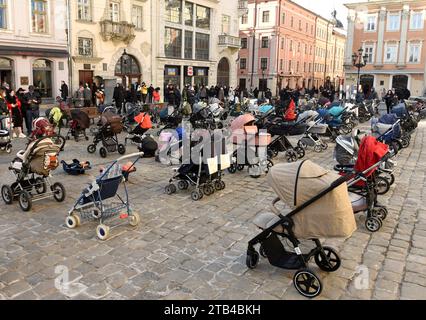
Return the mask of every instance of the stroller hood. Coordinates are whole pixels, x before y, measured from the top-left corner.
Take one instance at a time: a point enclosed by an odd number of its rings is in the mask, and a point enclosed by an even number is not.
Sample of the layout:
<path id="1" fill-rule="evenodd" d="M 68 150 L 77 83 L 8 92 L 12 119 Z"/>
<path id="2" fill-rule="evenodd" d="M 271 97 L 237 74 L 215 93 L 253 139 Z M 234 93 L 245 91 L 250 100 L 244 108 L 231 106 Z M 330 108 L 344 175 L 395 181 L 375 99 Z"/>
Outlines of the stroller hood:
<path id="1" fill-rule="evenodd" d="M 58 156 L 60 147 L 54 144 L 50 138 L 43 138 L 33 142 L 28 145 L 22 158 L 24 162 L 28 163 L 30 168 L 31 172 L 47 177 L 50 173 L 50 171 L 55 170 L 59 165 Z"/>
<path id="2" fill-rule="evenodd" d="M 298 122 L 307 121 L 313 120 L 317 118 L 319 114 L 316 111 L 312 110 L 308 110 L 302 113 L 298 116 Z"/>
<path id="3" fill-rule="evenodd" d="M 332 116 L 336 118 L 341 116 L 344 110 L 344 108 L 340 106 L 336 106 L 329 109 L 329 114 Z"/>
<path id="4" fill-rule="evenodd" d="M 378 121 L 379 123 L 388 124 L 394 124 L 398 121 L 398 117 L 394 114 L 386 114 L 382 116 L 381 116 Z"/>
<path id="5" fill-rule="evenodd" d="M 88 115 L 84 112 L 80 110 L 76 109 L 75 109 L 71 111 L 71 114 L 72 120 L 76 121 L 81 129 L 88 129 L 90 126 L 90 119 Z"/>
<path id="6" fill-rule="evenodd" d="M 336 144 L 340 146 L 346 150 L 349 154 L 354 155 L 355 153 L 356 144 L 354 138 L 351 136 L 338 136 L 336 139 Z"/>
<path id="7" fill-rule="evenodd" d="M 351 236 L 356 229 L 356 224 L 346 184 L 342 184 L 328 193 L 323 197 L 293 216 L 295 236 L 302 238 L 343 237 L 345 238 Z M 309 200 L 313 198 L 330 186 L 333 182 L 339 178 L 337 174 L 329 171 L 308 160 L 307 161 L 284 164 L 280 164 L 273 167 L 267 177 L 269 183 L 281 200 L 293 209 L 300 206 Z"/>
<path id="8" fill-rule="evenodd" d="M 266 113 L 267 113 L 273 110 L 275 108 L 271 105 L 268 104 L 264 105 L 263 105 L 259 107 L 259 112 L 263 114 Z"/>
<path id="9" fill-rule="evenodd" d="M 231 124 L 231 131 L 235 131 L 241 129 L 243 129 L 246 125 L 250 124 L 256 120 L 254 116 L 251 114 L 246 114 L 242 115 L 233 120 L 233 121 Z"/>
<path id="10" fill-rule="evenodd" d="M 361 142 L 360 149 L 359 147 L 358 157 L 357 161 L 355 165 L 355 170 L 359 172 L 363 172 L 372 166 L 377 163 L 388 153 L 389 149 L 388 145 L 384 144 L 380 142 L 375 138 L 371 136 L 365 136 Z M 376 170 L 374 169 L 367 173 L 368 177 Z"/>

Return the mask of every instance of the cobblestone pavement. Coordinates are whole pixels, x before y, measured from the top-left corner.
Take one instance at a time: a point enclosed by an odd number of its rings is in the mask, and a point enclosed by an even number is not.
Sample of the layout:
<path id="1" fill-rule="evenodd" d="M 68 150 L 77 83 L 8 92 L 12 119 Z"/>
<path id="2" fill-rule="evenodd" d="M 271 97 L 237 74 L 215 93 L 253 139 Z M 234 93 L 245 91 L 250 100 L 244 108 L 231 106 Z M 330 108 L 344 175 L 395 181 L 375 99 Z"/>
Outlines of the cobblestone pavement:
<path id="1" fill-rule="evenodd" d="M 75 177 L 66 176 L 60 168 L 54 172 L 53 180 L 64 182 L 68 197 L 63 205 L 49 199 L 36 203 L 30 213 L 23 213 L 15 202 L 11 207 L 0 203 L 0 299 L 303 299 L 292 285 L 293 272 L 273 267 L 263 258 L 256 270 L 248 270 L 245 264 L 247 242 L 259 232 L 252 222 L 256 214 L 266 209 L 275 197 L 265 178 L 254 180 L 244 172 L 225 176 L 227 189 L 194 203 L 187 192 L 169 196 L 164 194 L 164 188 L 172 174 L 172 168 L 155 163 L 153 159 L 143 159 L 137 166 L 137 172 L 131 176 L 130 194 L 132 204 L 142 217 L 139 227 L 120 226 L 113 230 L 113 238 L 102 243 L 95 236 L 95 223 L 87 223 L 75 230 L 66 229 L 63 219 L 85 184 L 94 178 L 90 175 Z M 397 182 L 387 196 L 381 197 L 381 202 L 388 206 L 389 215 L 382 229 L 373 235 L 364 228 L 364 215 L 357 216 L 358 229 L 351 239 L 326 241 L 340 252 L 343 266 L 333 274 L 322 273 L 314 264 L 310 265 L 323 278 L 324 290 L 319 299 L 426 299 L 426 211 L 421 204 L 426 200 L 425 174 L 426 158 L 425 123 L 421 123 L 412 141 L 412 145 L 398 156 L 396 175 Z M 81 160 L 88 160 L 95 164 L 91 174 L 96 175 L 101 164 L 106 163 L 98 155 L 89 157 L 86 151 L 86 143 L 69 142 L 61 159 L 69 160 L 77 157 Z M 333 145 L 323 154 L 308 153 L 307 157 L 328 168 L 333 166 L 332 153 Z M 12 183 L 12 178 L 6 169 L 12 156 L 1 154 L 0 159 L 0 178 L 2 183 Z M 65 270 L 69 270 L 68 279 L 71 283 L 61 292 L 54 287 Z M 14 142 L 14 152 L 23 146 Z M 367 275 L 368 282 L 361 281 Z"/>

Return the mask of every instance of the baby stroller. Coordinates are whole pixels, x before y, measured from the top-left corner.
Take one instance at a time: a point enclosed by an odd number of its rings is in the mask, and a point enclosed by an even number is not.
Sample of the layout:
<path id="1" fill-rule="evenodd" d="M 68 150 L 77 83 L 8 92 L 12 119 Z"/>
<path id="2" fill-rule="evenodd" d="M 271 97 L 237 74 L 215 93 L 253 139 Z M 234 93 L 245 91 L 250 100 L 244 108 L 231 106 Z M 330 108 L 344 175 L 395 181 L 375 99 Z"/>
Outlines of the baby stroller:
<path id="1" fill-rule="evenodd" d="M 326 272 L 333 272 L 339 269 L 341 262 L 339 255 L 333 248 L 321 246 L 320 238 L 349 238 L 356 229 L 356 225 L 346 185 L 347 177 L 340 177 L 335 173 L 328 171 L 308 160 L 305 161 L 278 165 L 273 167 L 267 178 L 269 184 L 274 190 L 278 196 L 273 202 L 272 207 L 273 212 L 261 213 L 255 219 L 253 223 L 263 231 L 249 242 L 246 261 L 248 268 L 255 269 L 259 262 L 259 254 L 255 246 L 260 243 L 260 254 L 274 266 L 290 270 L 297 270 L 293 278 L 293 283 L 298 292 L 305 297 L 314 298 L 322 292 L 322 284 L 320 279 L 308 266 L 309 261 L 313 258 L 320 269 Z M 302 254 L 299 239 L 313 240 L 315 247 L 307 254 Z M 294 247 L 294 252 L 286 250 L 280 238 L 288 239 Z M 284 212 L 275 206 L 281 201 L 292 208 Z"/>
<path id="2" fill-rule="evenodd" d="M 105 159 L 109 153 L 119 151 L 117 152 L 121 155 L 125 154 L 126 150 L 125 145 L 119 143 L 117 135 L 121 133 L 123 130 L 122 118 L 118 115 L 109 111 L 107 111 L 102 114 L 98 124 L 98 129 L 95 133 L 95 136 L 92 144 L 87 147 L 87 151 L 90 153 L 96 153 L 97 143 L 102 142 L 102 146 L 99 150 L 100 156 Z"/>
<path id="3" fill-rule="evenodd" d="M 56 135 L 54 126 L 50 123 L 48 119 L 40 117 L 40 118 L 35 119 L 32 124 L 33 131 L 29 137 L 29 141 L 32 142 L 43 137 L 49 137 L 54 143 L 60 147 L 60 151 L 63 151 L 66 141 L 64 137 L 59 134 L 57 134 Z"/>
<path id="4" fill-rule="evenodd" d="M 350 166 L 339 165 L 335 166 L 335 170 L 340 172 L 341 175 L 345 175 L 352 178 L 348 183 L 352 205 L 354 213 L 367 212 L 367 217 L 365 224 L 366 228 L 371 232 L 377 232 L 382 226 L 383 222 L 386 218 L 388 213 L 386 207 L 380 205 L 377 200 L 381 181 L 387 181 L 383 178 L 378 176 L 378 169 L 382 164 L 387 162 L 392 155 L 387 145 L 379 142 L 373 136 L 365 136 L 362 141 L 359 149 L 358 156 L 355 166 L 349 165 Z"/>
<path id="5" fill-rule="evenodd" d="M 402 139 L 402 132 L 400 124 L 401 120 L 397 118 L 396 114 L 385 114 L 378 119 L 373 117 L 371 124 L 372 135 L 376 137 L 378 141 L 382 142 L 387 144 L 397 151 L 403 148 L 408 146 L 410 142 L 406 139 Z"/>
<path id="6" fill-rule="evenodd" d="M 9 154 L 12 152 L 12 145 L 11 141 L 10 132 L 11 122 L 9 117 L 6 117 L 0 116 L 0 150 L 5 152 Z"/>
<path id="7" fill-rule="evenodd" d="M 309 147 L 313 147 L 314 152 L 320 153 L 328 149 L 328 144 L 320 138 L 323 135 L 325 135 L 328 129 L 328 125 L 323 123 L 321 117 L 315 121 L 311 121 L 307 122 L 307 127 L 302 138 L 298 142 L 299 147 L 305 150 Z M 318 115 L 314 110 L 314 112 Z"/>
<path id="8" fill-rule="evenodd" d="M 191 194 L 191 200 L 196 201 L 202 199 L 204 195 L 210 196 L 216 191 L 224 190 L 226 186 L 222 178 L 222 171 L 230 168 L 230 155 L 226 153 L 225 139 L 221 137 L 219 138 L 211 137 L 207 133 L 205 138 L 200 139 L 199 143 L 191 148 L 191 153 L 193 153 L 192 149 L 197 148 L 199 157 L 196 163 L 190 156 L 189 163 L 184 163 L 178 168 L 166 187 L 165 192 L 169 195 L 176 193 L 177 189 L 181 190 L 187 190 L 191 185 L 195 187 Z M 177 181 L 177 188 L 174 182 Z"/>
<path id="9" fill-rule="evenodd" d="M 271 135 L 265 131 L 260 133 L 258 127 L 254 125 L 256 120 L 252 114 L 245 114 L 235 119 L 231 124 L 231 134 L 232 143 L 237 146 L 237 150 L 235 150 L 233 154 L 230 168 L 228 168 L 229 173 L 234 174 L 238 171 L 242 171 L 247 166 L 249 173 L 252 178 L 259 178 L 264 173 L 268 173 L 273 164 L 271 160 L 267 155 L 267 148 L 271 142 Z"/>
<path id="10" fill-rule="evenodd" d="M 215 130 L 217 127 L 216 122 L 212 113 L 207 103 L 203 102 L 199 102 L 193 105 L 193 112 L 190 118 L 190 122 L 194 129 L 206 129 Z M 223 129 L 223 124 L 220 124 L 219 127 Z"/>
<path id="11" fill-rule="evenodd" d="M 136 160 L 127 169 L 129 172 L 134 166 L 144 153 L 137 153 L 121 157 L 116 160 L 101 173 L 92 184 L 85 188 L 79 198 L 69 212 L 66 218 L 66 226 L 72 230 L 80 226 L 82 222 L 93 220 L 99 223 L 96 229 L 96 235 L 101 240 L 105 240 L 109 239 L 111 227 L 104 224 L 107 220 L 118 216 L 122 220 L 126 219 L 132 227 L 136 227 L 140 221 L 139 215 L 133 211 L 130 205 L 128 191 L 125 178 L 124 179 L 122 168 L 119 163 L 127 159 L 136 157 Z M 123 184 L 124 196 L 119 196 L 118 191 L 121 184 Z"/>
<path id="12" fill-rule="evenodd" d="M 158 149 L 156 153 L 156 161 L 165 164 L 169 165 L 176 164 L 180 161 L 180 157 L 184 131 L 182 127 L 180 127 L 175 130 L 169 129 L 171 130 L 163 131 L 160 135 L 159 140 Z"/>
<path id="13" fill-rule="evenodd" d="M 160 135 L 163 130 L 170 129 L 174 129 L 178 127 L 181 124 L 183 117 L 180 113 L 179 109 L 171 106 L 165 108 L 159 113 L 160 119 L 160 124 L 162 124 L 165 126 L 160 130 L 157 132 L 158 136 Z"/>
<path id="14" fill-rule="evenodd" d="M 30 143 L 25 150 L 18 152 L 16 157 L 11 163 L 9 170 L 16 176 L 16 181 L 11 185 L 2 185 L 2 198 L 7 205 L 12 204 L 14 200 L 18 200 L 20 206 L 23 211 L 30 211 L 32 207 L 32 202 L 43 200 L 49 197 L 53 197 L 58 202 L 63 202 L 65 198 L 65 189 L 63 185 L 58 182 L 51 184 L 49 177 L 51 172 L 59 166 L 58 156 L 60 148 L 49 138 L 43 137 Z"/>
<path id="15" fill-rule="evenodd" d="M 319 123 L 327 124 L 328 126 L 325 136 L 330 137 L 331 141 L 335 141 L 338 135 L 343 135 L 351 133 L 353 127 L 348 125 L 342 121 L 342 115 L 346 109 L 339 106 L 339 107 L 336 106 L 329 109 L 318 109 L 317 111 L 321 120 L 323 120 Z"/>
<path id="16" fill-rule="evenodd" d="M 69 123 L 69 129 L 66 136 L 66 139 L 69 140 L 71 136 L 74 137 L 74 138 L 77 143 L 82 136 L 86 141 L 90 139 L 88 137 L 86 134 L 86 129 L 90 129 L 90 119 L 88 115 L 84 112 L 80 110 L 76 109 L 75 110 L 71 110 L 71 120 Z"/>

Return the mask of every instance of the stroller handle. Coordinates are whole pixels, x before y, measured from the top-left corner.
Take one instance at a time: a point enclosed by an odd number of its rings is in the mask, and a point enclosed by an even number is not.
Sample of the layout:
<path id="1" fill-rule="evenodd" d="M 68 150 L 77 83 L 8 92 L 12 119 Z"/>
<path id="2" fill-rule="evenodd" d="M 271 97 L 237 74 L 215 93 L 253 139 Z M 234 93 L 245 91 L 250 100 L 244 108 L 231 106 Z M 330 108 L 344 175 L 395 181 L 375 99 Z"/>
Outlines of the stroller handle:
<path id="1" fill-rule="evenodd" d="M 117 159 L 116 162 L 122 161 L 130 158 L 138 157 L 142 157 L 144 154 L 144 152 L 138 152 L 140 153 L 135 153 L 127 155 L 124 156 Z"/>

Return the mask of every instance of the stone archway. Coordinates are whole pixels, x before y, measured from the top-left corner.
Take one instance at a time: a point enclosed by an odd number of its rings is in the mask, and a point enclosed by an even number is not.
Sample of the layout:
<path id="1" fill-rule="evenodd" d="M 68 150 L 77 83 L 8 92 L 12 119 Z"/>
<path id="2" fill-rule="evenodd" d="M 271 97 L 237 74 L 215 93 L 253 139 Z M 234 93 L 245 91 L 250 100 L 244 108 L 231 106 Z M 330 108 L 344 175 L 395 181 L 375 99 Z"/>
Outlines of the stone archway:
<path id="1" fill-rule="evenodd" d="M 222 86 L 226 86 L 229 87 L 230 85 L 230 65 L 229 60 L 225 57 L 223 57 L 219 62 L 218 66 L 217 77 L 217 84 Z"/>

